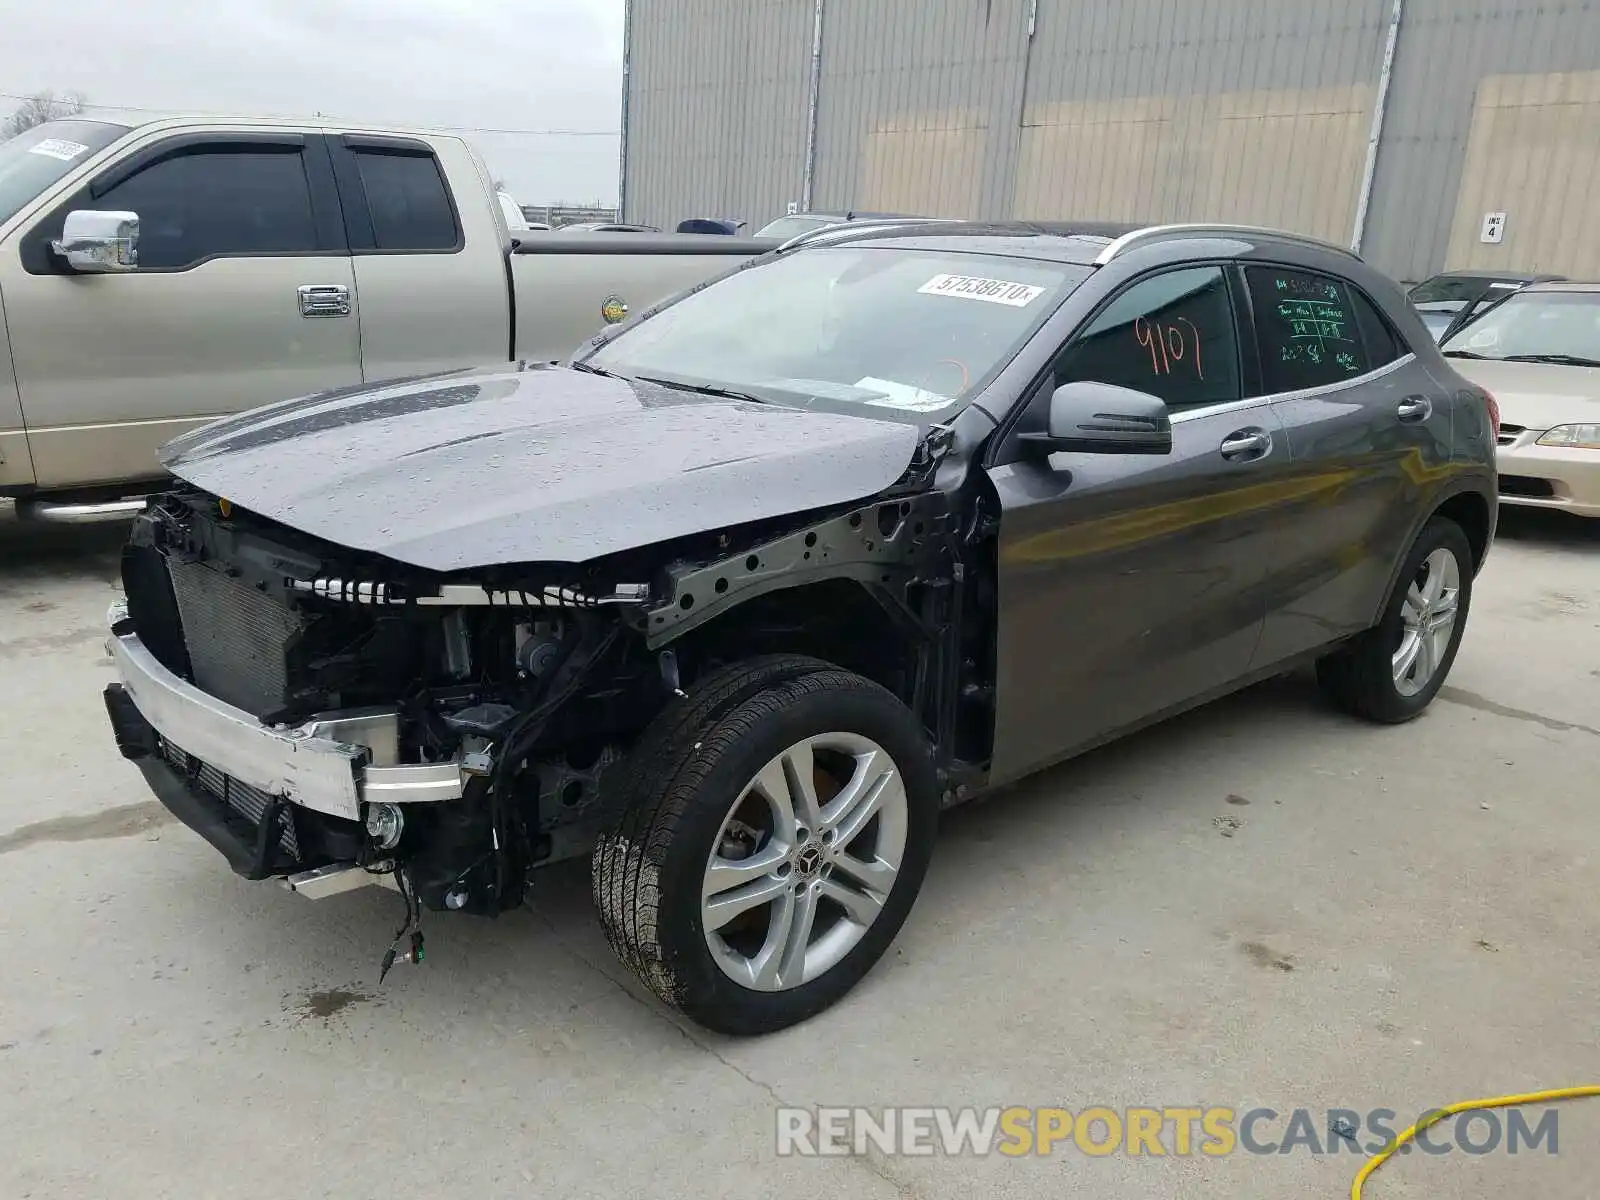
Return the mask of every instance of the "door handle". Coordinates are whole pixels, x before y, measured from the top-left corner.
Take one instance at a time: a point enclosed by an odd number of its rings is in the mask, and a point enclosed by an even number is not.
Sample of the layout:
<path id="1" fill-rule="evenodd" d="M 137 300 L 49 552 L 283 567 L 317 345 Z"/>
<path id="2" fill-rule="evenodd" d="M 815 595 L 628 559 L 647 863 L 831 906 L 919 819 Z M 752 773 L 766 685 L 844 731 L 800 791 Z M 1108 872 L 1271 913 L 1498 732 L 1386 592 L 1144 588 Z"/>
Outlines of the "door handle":
<path id="1" fill-rule="evenodd" d="M 1397 416 L 1400 421 L 1408 423 L 1415 423 L 1426 419 L 1431 415 L 1432 407 L 1427 397 L 1420 395 L 1412 395 L 1404 398 L 1397 404 Z"/>
<path id="2" fill-rule="evenodd" d="M 350 315 L 351 308 L 348 287 L 341 284 L 325 285 L 300 285 L 297 290 L 301 315 L 305 317 L 341 317 Z"/>
<path id="3" fill-rule="evenodd" d="M 1232 433 L 1221 442 L 1220 451 L 1223 458 L 1229 461 L 1247 461 L 1265 457 L 1272 449 L 1272 439 L 1266 431 L 1259 429 L 1246 429 Z"/>

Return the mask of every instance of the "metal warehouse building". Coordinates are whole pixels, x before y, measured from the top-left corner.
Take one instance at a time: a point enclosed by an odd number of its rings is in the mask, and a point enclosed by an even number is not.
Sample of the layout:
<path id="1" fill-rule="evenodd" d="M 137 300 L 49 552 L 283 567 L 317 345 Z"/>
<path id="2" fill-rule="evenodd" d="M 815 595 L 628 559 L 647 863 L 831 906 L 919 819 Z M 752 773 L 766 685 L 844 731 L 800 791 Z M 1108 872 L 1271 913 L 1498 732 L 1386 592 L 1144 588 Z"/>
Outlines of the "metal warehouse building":
<path id="1" fill-rule="evenodd" d="M 1600 277 L 1600 0 L 628 0 L 622 186 L 626 219 L 669 227 L 684 216 L 741 216 L 754 228 L 790 209 L 856 209 L 964 217 L 1216 220 L 1287 227 L 1358 246 L 1371 261 L 1410 281 L 1447 266 L 1518 267 Z"/>

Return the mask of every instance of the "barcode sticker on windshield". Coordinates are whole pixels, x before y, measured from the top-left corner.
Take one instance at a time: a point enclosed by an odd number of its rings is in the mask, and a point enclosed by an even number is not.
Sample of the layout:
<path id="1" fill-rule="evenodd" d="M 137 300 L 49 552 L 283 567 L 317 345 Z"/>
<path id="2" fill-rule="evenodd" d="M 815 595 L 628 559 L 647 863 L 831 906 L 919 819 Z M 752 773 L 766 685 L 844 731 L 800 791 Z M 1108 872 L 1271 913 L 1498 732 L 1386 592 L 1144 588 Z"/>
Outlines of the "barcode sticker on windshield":
<path id="1" fill-rule="evenodd" d="M 949 296 L 1015 307 L 1025 307 L 1046 290 L 1042 287 L 1001 280 L 948 274 L 939 274 L 917 289 L 922 294 Z"/>
<path id="2" fill-rule="evenodd" d="M 87 151 L 88 147 L 83 144 L 61 139 L 50 138 L 42 140 L 28 149 L 30 153 L 46 156 L 65 162 L 70 162 Z"/>

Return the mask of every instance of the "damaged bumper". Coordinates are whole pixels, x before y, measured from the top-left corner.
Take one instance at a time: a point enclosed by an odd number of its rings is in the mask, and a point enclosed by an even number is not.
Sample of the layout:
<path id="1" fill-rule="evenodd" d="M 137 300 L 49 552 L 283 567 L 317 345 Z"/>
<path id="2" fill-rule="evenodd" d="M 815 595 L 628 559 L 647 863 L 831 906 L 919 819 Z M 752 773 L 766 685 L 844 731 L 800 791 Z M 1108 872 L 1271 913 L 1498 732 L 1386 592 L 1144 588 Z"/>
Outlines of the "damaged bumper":
<path id="1" fill-rule="evenodd" d="M 458 763 L 396 765 L 397 717 L 391 712 L 367 710 L 328 714 L 297 726 L 266 726 L 251 714 L 212 697 L 164 666 L 133 631 L 120 602 L 107 613 L 112 633 L 106 644 L 119 678 L 105 690 L 106 709 L 121 753 L 139 766 L 154 794 L 174 815 L 223 853 L 236 873 L 255 879 L 280 876 L 292 889 L 314 898 L 390 879 L 357 863 L 366 846 L 364 821 L 368 804 L 415 805 L 460 799 L 466 782 Z"/>

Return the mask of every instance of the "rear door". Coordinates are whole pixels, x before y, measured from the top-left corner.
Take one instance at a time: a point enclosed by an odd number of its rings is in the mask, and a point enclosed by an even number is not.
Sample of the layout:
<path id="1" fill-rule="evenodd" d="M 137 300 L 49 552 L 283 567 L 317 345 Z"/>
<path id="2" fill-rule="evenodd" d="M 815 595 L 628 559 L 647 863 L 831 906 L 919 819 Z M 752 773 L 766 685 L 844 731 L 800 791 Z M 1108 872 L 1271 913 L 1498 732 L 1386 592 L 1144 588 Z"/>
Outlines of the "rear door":
<path id="1" fill-rule="evenodd" d="M 1450 465 L 1452 406 L 1448 395 L 1419 362 L 1373 300 L 1350 280 L 1296 266 L 1250 265 L 1243 269 L 1261 361 L 1263 386 L 1287 432 L 1295 474 L 1293 491 L 1278 514 L 1277 538 L 1266 583 L 1269 611 L 1255 665 L 1263 668 L 1367 628 L 1376 617 L 1397 562 Z"/>
<path id="2" fill-rule="evenodd" d="M 1266 614 L 1259 585 L 1265 573 L 1274 482 L 1288 466 L 1288 445 L 1269 401 L 1252 399 L 1254 363 L 1241 351 L 1230 271 L 1222 264 L 1163 269 L 1127 284 L 1067 345 L 1029 404 L 1020 429 L 1042 426 L 1053 388 L 1072 380 L 1095 380 L 1151 392 L 1166 400 L 1172 413 L 1173 451 L 1167 456 L 1067 453 L 1032 460 L 1005 441 L 989 474 L 1001 503 L 995 783 L 1011 779 L 1238 680 L 1248 668 Z"/>
<path id="3" fill-rule="evenodd" d="M 17 254 L 0 257 L 0 287 L 4 290 L 16 377 L 38 486 L 61 487 L 157 476 L 156 449 L 161 443 L 208 417 L 359 381 L 360 363 L 351 269 L 327 156 L 320 135 L 294 132 L 204 132 L 158 135 L 116 161 L 24 234 Z M 48 250 L 72 209 L 131 211 L 140 218 L 139 267 L 133 273 L 69 275 Z"/>
<path id="4" fill-rule="evenodd" d="M 464 143 L 452 138 L 425 139 L 362 133 L 332 135 L 329 142 L 344 212 L 361 310 L 361 362 L 367 382 L 506 361 L 511 357 L 511 295 L 508 263 L 509 235 L 491 202 L 489 181 Z"/>

